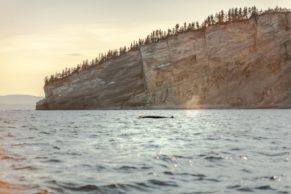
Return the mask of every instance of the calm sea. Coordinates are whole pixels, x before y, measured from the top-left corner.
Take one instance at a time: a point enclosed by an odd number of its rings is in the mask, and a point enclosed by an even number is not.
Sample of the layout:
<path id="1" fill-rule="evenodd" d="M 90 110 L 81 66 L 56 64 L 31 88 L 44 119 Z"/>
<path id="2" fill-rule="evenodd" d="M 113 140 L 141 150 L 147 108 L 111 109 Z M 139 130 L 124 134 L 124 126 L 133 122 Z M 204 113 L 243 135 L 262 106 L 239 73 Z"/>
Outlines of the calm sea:
<path id="1" fill-rule="evenodd" d="M 184 194 L 197 193 L 275 193 L 286 194 L 291 192 L 291 110 L 211 110 L 145 111 L 0 111 L 0 176 L 0 193 L 55 193 L 108 193 L 112 194 L 127 193 Z M 162 119 L 139 119 L 138 116 L 151 115 L 174 116 L 174 118 Z M 12 185 L 1 188 L 1 181 Z"/>

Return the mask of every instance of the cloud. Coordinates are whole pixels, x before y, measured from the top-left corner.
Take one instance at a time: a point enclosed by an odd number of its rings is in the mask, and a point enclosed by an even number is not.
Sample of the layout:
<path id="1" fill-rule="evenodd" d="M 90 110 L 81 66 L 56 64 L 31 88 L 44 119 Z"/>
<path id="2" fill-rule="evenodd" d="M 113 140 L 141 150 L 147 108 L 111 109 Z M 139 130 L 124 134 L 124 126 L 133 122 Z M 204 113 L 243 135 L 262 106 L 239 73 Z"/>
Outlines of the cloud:
<path id="1" fill-rule="evenodd" d="M 84 56 L 80 53 L 69 53 L 65 55 L 75 57 L 80 56 Z"/>

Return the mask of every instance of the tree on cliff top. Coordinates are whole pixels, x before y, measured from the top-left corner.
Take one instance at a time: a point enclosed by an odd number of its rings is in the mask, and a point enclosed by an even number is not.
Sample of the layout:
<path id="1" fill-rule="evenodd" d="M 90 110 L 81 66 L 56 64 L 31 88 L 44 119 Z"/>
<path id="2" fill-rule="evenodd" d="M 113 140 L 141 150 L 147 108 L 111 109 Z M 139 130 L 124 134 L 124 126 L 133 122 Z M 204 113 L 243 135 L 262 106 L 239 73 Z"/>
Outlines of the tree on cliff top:
<path id="1" fill-rule="evenodd" d="M 173 28 L 166 31 L 158 30 L 154 30 L 151 34 L 147 35 L 145 39 L 140 39 L 137 41 L 133 41 L 128 48 L 124 46 L 114 50 L 109 50 L 105 53 L 100 53 L 98 57 L 91 61 L 89 65 L 89 60 L 85 60 L 80 64 L 73 68 L 65 68 L 61 73 L 57 73 L 49 77 L 45 77 L 45 86 L 50 84 L 66 78 L 81 71 L 86 70 L 116 58 L 125 54 L 131 51 L 140 49 L 140 47 L 146 45 L 159 42 L 161 41 L 185 32 L 194 31 L 204 30 L 208 27 L 213 25 L 217 25 L 227 23 L 237 22 L 247 20 L 253 18 L 257 19 L 257 16 L 268 13 L 281 13 L 290 12 L 290 9 L 277 7 L 274 9 L 270 9 L 263 11 L 259 11 L 254 5 L 253 7 L 235 8 L 229 9 L 226 13 L 222 10 L 214 15 L 216 16 L 211 15 L 207 17 L 201 25 L 197 21 L 187 24 L 186 22 L 182 25 L 176 24 Z"/>

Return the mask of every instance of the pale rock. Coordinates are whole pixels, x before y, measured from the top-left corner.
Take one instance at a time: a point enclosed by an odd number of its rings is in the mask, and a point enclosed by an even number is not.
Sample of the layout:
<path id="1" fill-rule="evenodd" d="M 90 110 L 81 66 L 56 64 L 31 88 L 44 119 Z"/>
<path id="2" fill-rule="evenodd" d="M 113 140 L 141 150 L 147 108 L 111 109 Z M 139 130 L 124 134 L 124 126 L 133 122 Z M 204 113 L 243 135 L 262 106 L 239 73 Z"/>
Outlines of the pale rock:
<path id="1" fill-rule="evenodd" d="M 129 52 L 113 60 L 71 76 L 65 79 L 44 87 L 45 99 L 37 103 L 36 109 L 124 109 L 147 108 L 291 108 L 291 13 L 273 13 L 262 15 L 255 19 L 234 23 L 210 26 L 205 30 L 194 31 L 180 34 L 154 44 L 143 46 L 138 50 Z"/>

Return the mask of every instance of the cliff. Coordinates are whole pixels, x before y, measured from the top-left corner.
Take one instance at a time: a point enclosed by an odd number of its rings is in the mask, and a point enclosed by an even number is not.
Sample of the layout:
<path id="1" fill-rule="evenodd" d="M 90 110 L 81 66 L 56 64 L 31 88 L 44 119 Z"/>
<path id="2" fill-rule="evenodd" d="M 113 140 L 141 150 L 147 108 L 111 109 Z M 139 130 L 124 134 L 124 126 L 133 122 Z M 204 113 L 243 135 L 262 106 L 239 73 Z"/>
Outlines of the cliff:
<path id="1" fill-rule="evenodd" d="M 113 60 L 108 61 L 100 65 L 73 75 L 65 79 L 44 86 L 45 99 L 37 103 L 37 110 L 48 109 L 120 109 L 143 108 L 291 108 L 291 12 L 287 13 L 273 13 L 265 14 L 243 21 L 225 24 L 209 26 L 204 30 L 199 30 L 182 33 L 159 42 L 142 46 L 137 50 L 131 51 Z"/>

